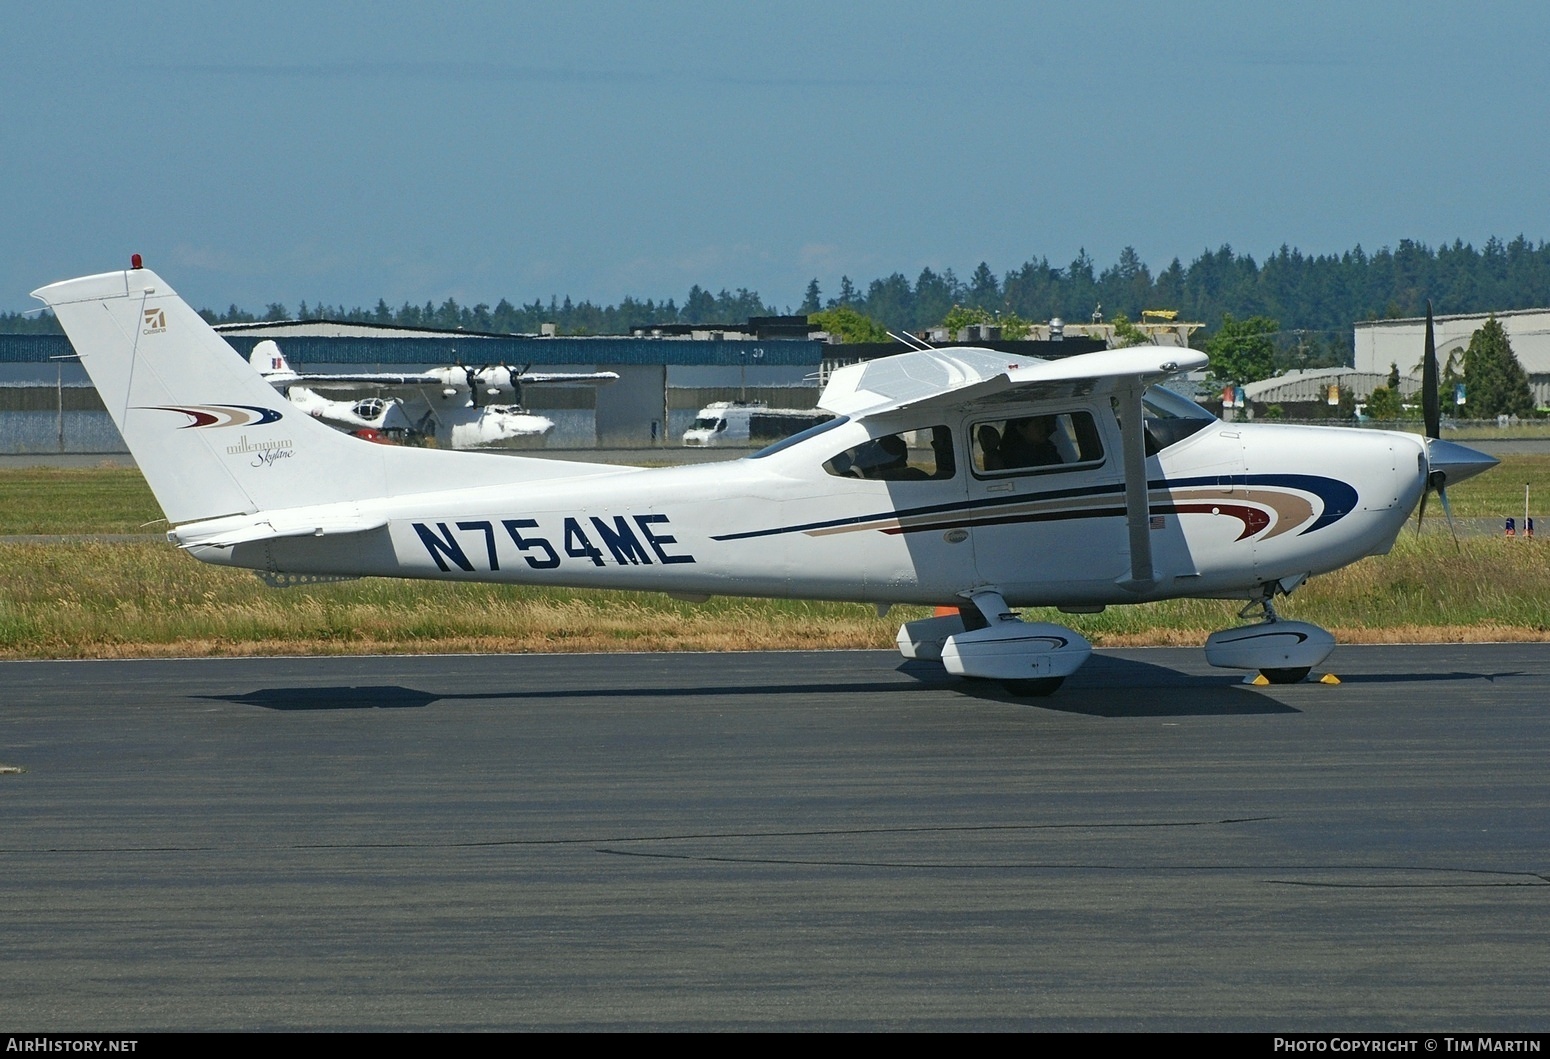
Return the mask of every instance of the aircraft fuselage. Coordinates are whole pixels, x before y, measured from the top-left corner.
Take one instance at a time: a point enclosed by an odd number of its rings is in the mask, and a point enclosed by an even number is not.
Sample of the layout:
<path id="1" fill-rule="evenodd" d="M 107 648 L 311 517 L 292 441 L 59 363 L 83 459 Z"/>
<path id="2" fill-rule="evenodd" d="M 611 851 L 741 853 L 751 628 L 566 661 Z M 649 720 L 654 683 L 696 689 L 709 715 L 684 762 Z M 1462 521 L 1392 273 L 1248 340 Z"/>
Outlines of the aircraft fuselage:
<path id="1" fill-rule="evenodd" d="M 1126 583 L 1130 562 L 1119 426 L 1106 400 L 1085 406 L 1071 402 L 997 412 L 1001 420 L 1024 413 L 1087 412 L 1096 431 L 1084 460 L 1021 469 L 991 468 L 971 440 L 986 417 L 983 410 L 919 423 L 901 415 L 847 422 L 768 455 L 709 465 L 596 473 L 582 477 L 359 501 L 351 512 L 386 521 L 378 530 L 342 537 L 294 536 L 225 548 L 192 546 L 205 561 L 303 574 L 370 575 L 717 594 L 947 605 L 975 586 L 994 585 L 1011 605 L 1096 606 L 1184 596 L 1244 597 L 1263 584 L 1332 570 L 1388 548 L 1426 486 L 1424 443 L 1413 435 L 1346 429 L 1210 423 L 1146 459 L 1154 580 L 1144 587 Z M 930 479 L 878 479 L 835 474 L 834 460 L 881 437 L 944 428 L 951 437 L 953 473 Z"/>

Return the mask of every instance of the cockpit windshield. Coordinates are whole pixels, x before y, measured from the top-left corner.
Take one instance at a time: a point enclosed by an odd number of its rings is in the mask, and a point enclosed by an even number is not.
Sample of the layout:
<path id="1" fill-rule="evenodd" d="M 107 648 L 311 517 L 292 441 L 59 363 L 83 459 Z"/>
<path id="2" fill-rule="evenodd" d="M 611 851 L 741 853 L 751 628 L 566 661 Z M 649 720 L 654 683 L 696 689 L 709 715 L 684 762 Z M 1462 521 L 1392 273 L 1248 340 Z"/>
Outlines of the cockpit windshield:
<path id="1" fill-rule="evenodd" d="M 748 459 L 760 459 L 776 453 L 849 422 L 849 417 L 841 416 L 818 424 L 769 445 L 750 455 Z"/>
<path id="2" fill-rule="evenodd" d="M 1159 385 L 1147 388 L 1142 401 L 1145 414 L 1146 448 L 1149 453 L 1167 448 L 1194 434 L 1215 421 L 1215 416 L 1192 401 L 1173 391 Z"/>

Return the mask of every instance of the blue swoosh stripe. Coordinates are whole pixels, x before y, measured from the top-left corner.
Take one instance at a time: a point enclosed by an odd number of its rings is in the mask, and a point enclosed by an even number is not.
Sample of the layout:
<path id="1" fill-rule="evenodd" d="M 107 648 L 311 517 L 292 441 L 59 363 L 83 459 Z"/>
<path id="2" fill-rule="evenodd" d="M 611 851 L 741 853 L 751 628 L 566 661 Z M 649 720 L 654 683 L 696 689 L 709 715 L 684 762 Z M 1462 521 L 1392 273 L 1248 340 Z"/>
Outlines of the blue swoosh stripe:
<path id="1" fill-rule="evenodd" d="M 1110 494 L 1121 495 L 1125 487 L 1120 484 L 1087 487 L 898 509 L 872 514 L 714 536 L 713 541 L 731 541 L 855 525 L 886 519 L 901 519 L 924 515 L 982 511 L 1009 505 Z M 1357 508 L 1358 493 L 1349 483 L 1319 476 L 1292 474 L 1217 475 L 1178 479 L 1158 479 L 1147 482 L 1149 490 L 1181 488 L 1196 486 L 1245 485 L 1279 486 L 1314 494 L 1323 502 L 1323 512 L 1313 523 L 1298 533 L 1303 535 L 1333 524 Z M 1083 517 L 1097 516 L 1108 512 L 1083 512 Z"/>

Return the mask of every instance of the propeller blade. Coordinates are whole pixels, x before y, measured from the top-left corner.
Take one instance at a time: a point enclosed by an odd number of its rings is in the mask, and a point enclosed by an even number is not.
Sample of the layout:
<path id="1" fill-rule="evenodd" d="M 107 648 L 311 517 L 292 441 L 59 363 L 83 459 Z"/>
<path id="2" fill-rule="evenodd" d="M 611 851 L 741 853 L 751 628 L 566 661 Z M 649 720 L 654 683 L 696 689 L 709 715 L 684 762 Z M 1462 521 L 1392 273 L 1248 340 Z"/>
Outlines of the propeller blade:
<path id="1" fill-rule="evenodd" d="M 1426 437 L 1436 439 L 1440 437 L 1440 408 L 1438 368 L 1434 334 L 1432 306 L 1428 299 L 1422 372 L 1422 406 Z"/>
<path id="2" fill-rule="evenodd" d="M 1458 540 L 1456 528 L 1447 496 L 1445 482 L 1438 484 L 1437 491 L 1440 500 L 1452 535 L 1456 551 L 1461 551 Z"/>
<path id="3" fill-rule="evenodd" d="M 482 407 L 482 391 L 484 374 L 490 365 L 486 364 L 476 370 L 467 372 L 466 377 L 470 393 L 470 401 L 473 408 L 478 409 Z"/>
<path id="4" fill-rule="evenodd" d="M 1416 530 L 1416 534 L 1419 535 L 1423 524 L 1427 503 L 1431 490 L 1429 485 L 1423 490 L 1418 509 L 1418 513 Z"/>

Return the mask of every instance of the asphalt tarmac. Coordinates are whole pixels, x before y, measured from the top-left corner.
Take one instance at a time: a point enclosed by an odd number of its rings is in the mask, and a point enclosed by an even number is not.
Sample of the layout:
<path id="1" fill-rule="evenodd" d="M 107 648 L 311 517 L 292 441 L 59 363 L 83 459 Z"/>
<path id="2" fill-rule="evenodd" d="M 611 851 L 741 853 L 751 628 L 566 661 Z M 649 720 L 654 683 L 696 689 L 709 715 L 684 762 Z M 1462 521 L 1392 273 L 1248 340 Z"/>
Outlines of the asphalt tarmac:
<path id="1" fill-rule="evenodd" d="M 1257 689 L 1205 666 L 1199 650 L 1102 651 L 1053 698 L 1027 703 L 882 652 L 0 663 L 0 766 L 0 823 L 0 1022 L 5 1030 L 681 1028 L 1544 1031 L 1550 1024 L 1550 650 L 1546 646 L 1340 647 L 1328 665 L 1345 683 Z"/>

